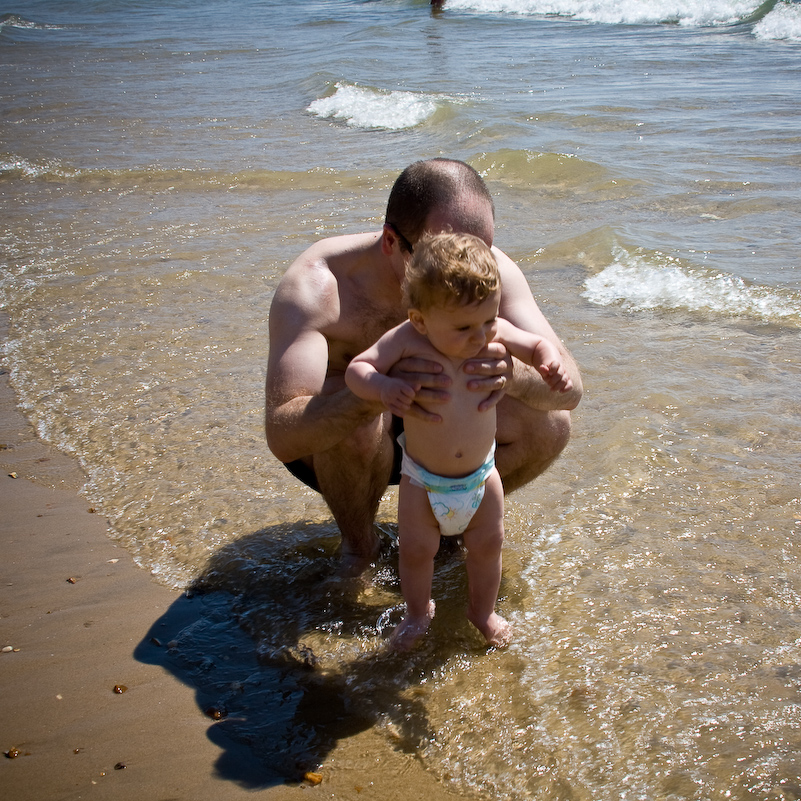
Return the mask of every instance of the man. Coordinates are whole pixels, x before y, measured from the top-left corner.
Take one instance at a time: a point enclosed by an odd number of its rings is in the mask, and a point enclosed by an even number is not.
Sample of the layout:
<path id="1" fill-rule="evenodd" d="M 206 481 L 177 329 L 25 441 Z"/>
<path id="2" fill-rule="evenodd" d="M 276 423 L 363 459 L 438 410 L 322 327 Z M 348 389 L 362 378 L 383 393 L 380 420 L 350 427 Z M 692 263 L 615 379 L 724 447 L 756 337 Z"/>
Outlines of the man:
<path id="1" fill-rule="evenodd" d="M 384 226 L 379 232 L 333 237 L 314 244 L 289 267 L 276 292 L 269 315 L 270 347 L 266 385 L 266 431 L 269 449 L 299 478 L 322 493 L 342 534 L 342 574 L 358 575 L 376 558 L 380 544 L 372 524 L 381 498 L 391 480 L 397 483 L 398 458 L 396 448 L 397 423 L 381 404 L 358 399 L 344 384 L 344 372 L 350 360 L 406 317 L 401 287 L 407 262 L 420 235 L 448 231 L 473 234 L 491 246 L 494 234 L 494 208 L 488 189 L 476 171 L 464 162 L 436 158 L 411 165 L 398 178 L 390 194 Z M 502 288 L 500 315 L 519 327 L 549 339 L 556 346 L 574 387 L 567 393 L 552 393 L 537 371 L 513 359 L 497 346 L 489 357 L 467 361 L 464 370 L 475 377 L 469 384 L 481 410 L 497 404 L 498 419 L 496 463 L 507 494 L 541 474 L 566 446 L 570 431 L 570 411 L 578 405 L 583 391 L 578 368 L 535 303 L 523 273 L 505 254 L 493 247 L 501 272 Z M 407 360 L 399 365 L 397 374 L 422 385 L 419 395 L 430 403 L 448 401 L 448 378 L 439 374 L 440 365 L 422 360 Z M 410 413 L 430 420 L 431 414 L 415 405 Z"/>

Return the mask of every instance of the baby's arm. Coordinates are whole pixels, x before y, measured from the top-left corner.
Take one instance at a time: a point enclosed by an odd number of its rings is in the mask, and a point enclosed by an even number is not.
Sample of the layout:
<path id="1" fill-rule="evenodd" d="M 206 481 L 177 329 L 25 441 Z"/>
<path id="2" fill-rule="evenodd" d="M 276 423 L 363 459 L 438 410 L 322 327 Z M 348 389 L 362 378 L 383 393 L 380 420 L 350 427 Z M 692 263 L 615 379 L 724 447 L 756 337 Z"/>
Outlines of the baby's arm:
<path id="1" fill-rule="evenodd" d="M 510 353 L 520 360 L 536 368 L 546 383 L 552 391 L 567 392 L 572 389 L 573 383 L 564 365 L 561 361 L 559 351 L 548 339 L 531 333 L 515 326 L 507 320 L 499 318 L 496 339 L 506 346 Z"/>
<path id="2" fill-rule="evenodd" d="M 367 350 L 352 359 L 345 372 L 345 381 L 350 390 L 357 396 L 369 401 L 380 401 L 395 416 L 403 417 L 414 402 L 415 396 L 420 386 L 386 375 L 393 365 L 404 356 L 402 326 L 398 326 L 385 334 Z"/>

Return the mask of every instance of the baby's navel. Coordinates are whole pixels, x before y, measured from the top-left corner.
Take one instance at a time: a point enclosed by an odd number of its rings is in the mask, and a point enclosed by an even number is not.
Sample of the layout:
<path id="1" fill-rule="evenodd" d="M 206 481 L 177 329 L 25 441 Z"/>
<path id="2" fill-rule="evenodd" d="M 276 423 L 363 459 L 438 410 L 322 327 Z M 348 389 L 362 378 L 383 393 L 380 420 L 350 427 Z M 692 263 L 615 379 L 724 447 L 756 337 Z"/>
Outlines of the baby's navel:
<path id="1" fill-rule="evenodd" d="M 458 458 L 462 458 L 463 455 L 461 451 L 457 451 L 455 454 L 455 457 Z"/>

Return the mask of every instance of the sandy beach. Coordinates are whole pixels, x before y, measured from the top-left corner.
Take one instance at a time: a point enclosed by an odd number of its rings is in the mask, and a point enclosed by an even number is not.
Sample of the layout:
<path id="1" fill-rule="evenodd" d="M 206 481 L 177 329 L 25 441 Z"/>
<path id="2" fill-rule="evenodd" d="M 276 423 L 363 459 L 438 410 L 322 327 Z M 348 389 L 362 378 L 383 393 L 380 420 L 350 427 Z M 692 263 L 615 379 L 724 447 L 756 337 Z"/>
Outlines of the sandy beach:
<path id="1" fill-rule="evenodd" d="M 228 742 L 197 701 L 195 691 L 157 663 L 165 645 L 155 638 L 150 643 L 154 656 L 142 659 L 154 626 L 181 595 L 157 583 L 108 537 L 106 522 L 79 493 L 83 475 L 75 461 L 41 442 L 18 409 L 6 374 L 0 376 L 0 488 L 2 503 L 2 576 L 0 580 L 0 662 L 2 738 L 0 781 L 3 797 L 15 801 L 46 801 L 50 799 L 236 799 L 259 795 L 276 801 L 310 797 L 376 799 L 454 798 L 413 757 L 394 751 L 382 736 L 368 728 L 339 743 L 318 769 L 318 785 L 302 782 L 255 787 L 250 778 L 258 768 L 247 749 Z"/>

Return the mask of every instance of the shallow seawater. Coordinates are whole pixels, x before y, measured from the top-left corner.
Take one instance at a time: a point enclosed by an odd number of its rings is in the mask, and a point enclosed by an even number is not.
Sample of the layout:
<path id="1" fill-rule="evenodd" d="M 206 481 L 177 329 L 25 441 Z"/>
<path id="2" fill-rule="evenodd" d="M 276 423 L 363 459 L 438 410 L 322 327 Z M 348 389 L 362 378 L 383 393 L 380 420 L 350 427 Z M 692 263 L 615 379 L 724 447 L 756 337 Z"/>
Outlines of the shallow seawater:
<path id="1" fill-rule="evenodd" d="M 213 728 L 252 756 L 253 774 L 231 777 L 256 788 L 315 768 L 368 727 L 458 791 L 498 799 L 789 799 L 801 797 L 801 650 L 799 608 L 801 307 L 800 4 L 787 2 L 455 1 L 435 12 L 424 2 L 82 3 L 42 0 L 0 19 L 0 83 L 6 103 L 0 122 L 0 301 L 10 326 L 2 355 L 23 409 L 42 437 L 79 458 L 88 478 L 84 491 L 140 565 L 175 590 L 190 588 L 153 628 L 162 647 L 142 642 L 139 658 L 160 661 L 198 688 L 198 705 L 227 713 Z M 506 652 L 487 651 L 463 617 L 466 587 L 460 550 L 443 548 L 436 567 L 437 616 L 425 644 L 408 658 L 386 654 L 383 639 L 402 612 L 396 566 L 394 491 L 388 492 L 378 520 L 386 548 L 366 580 L 344 585 L 333 578 L 339 535 L 324 504 L 273 460 L 263 439 L 263 395 L 270 299 L 288 263 L 318 237 L 377 228 L 392 181 L 409 161 L 435 155 L 464 158 L 483 174 L 497 203 L 496 243 L 523 268 L 537 300 L 582 367 L 585 389 L 569 447 L 548 473 L 507 500 L 504 583 L 499 608 L 515 625 L 515 642 Z"/>

